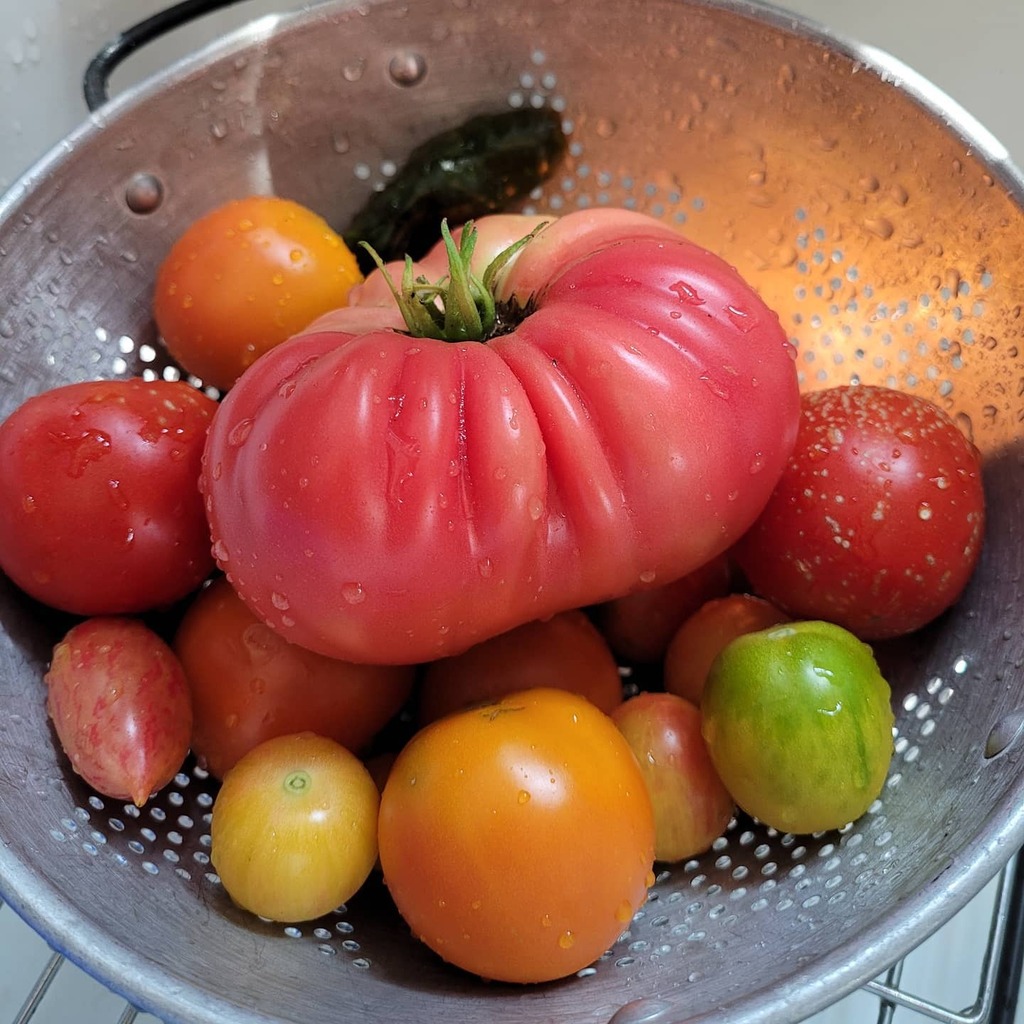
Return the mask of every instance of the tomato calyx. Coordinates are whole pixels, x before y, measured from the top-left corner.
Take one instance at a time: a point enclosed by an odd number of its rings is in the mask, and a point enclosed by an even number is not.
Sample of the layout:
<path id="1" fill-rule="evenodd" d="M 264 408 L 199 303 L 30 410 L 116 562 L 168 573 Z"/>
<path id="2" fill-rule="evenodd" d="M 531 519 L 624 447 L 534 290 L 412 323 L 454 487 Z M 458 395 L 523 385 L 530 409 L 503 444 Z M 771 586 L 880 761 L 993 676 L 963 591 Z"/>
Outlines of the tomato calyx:
<path id="1" fill-rule="evenodd" d="M 441 225 L 441 235 L 449 263 L 449 274 L 434 283 L 423 276 L 415 276 L 412 257 L 406 255 L 400 287 L 396 285 L 378 253 L 365 241 L 359 244 L 369 253 L 394 297 L 411 336 L 454 342 L 470 340 L 483 342 L 499 334 L 510 332 L 528 311 L 518 305 L 514 308 L 499 304 L 494 296 L 497 277 L 513 257 L 543 228 L 543 224 L 499 252 L 480 276 L 472 271 L 471 263 L 477 240 L 477 230 L 472 220 L 464 224 L 458 244 L 444 219 Z"/>

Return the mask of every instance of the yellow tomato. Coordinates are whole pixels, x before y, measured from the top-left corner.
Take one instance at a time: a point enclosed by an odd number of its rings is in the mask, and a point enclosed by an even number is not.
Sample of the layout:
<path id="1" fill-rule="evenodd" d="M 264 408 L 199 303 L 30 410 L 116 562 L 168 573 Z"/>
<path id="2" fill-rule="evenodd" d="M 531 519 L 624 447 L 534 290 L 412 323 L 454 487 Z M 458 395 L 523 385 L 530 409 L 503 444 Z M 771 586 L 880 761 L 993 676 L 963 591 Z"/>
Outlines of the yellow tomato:
<path id="1" fill-rule="evenodd" d="M 376 827 L 379 799 L 377 786 L 360 759 L 332 740 L 308 732 L 270 739 L 251 750 L 228 772 L 214 802 L 211 827 L 211 860 L 226 891 L 239 906 L 263 917 L 285 923 L 315 919 L 342 904 L 358 891 L 374 867 L 377 854 Z"/>

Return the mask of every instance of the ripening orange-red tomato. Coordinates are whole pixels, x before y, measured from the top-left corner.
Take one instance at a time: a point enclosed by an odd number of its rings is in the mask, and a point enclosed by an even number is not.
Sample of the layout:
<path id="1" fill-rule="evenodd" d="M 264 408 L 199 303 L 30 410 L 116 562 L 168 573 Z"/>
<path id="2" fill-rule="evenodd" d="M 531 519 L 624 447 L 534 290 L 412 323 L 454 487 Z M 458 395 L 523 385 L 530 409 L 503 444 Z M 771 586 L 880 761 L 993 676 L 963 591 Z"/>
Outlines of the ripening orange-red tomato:
<path id="1" fill-rule="evenodd" d="M 600 632 L 581 610 L 570 610 L 544 620 L 537 620 L 482 642 L 462 653 L 430 663 L 425 667 L 418 694 L 419 723 L 425 724 L 452 711 L 486 700 L 493 700 L 518 690 L 546 687 L 568 690 L 583 695 L 608 715 L 623 701 L 622 683 L 616 660 Z"/>
<path id="2" fill-rule="evenodd" d="M 412 691 L 414 670 L 407 666 L 357 665 L 325 657 L 288 642 L 253 614 L 224 577 L 219 577 L 197 595 L 186 611 L 173 642 L 191 690 L 193 713 L 192 752 L 216 778 L 222 778 L 241 756 L 261 742 L 276 736 L 312 730 L 360 753 L 400 709 Z"/>
<path id="3" fill-rule="evenodd" d="M 687 575 L 671 581 L 647 586 L 605 603 L 596 609 L 596 621 L 614 653 L 630 663 L 653 664 L 662 659 L 672 637 L 681 624 L 705 602 L 729 594 L 732 577 L 732 565 L 728 553 L 723 553 Z"/>
<path id="4" fill-rule="evenodd" d="M 666 690 L 699 705 L 712 663 L 722 649 L 731 641 L 739 636 L 789 621 L 789 617 L 773 604 L 754 595 L 737 593 L 708 601 L 693 613 L 679 628 L 669 644 L 663 663 L 663 683 Z"/>
<path id="5" fill-rule="evenodd" d="M 521 983 L 545 981 L 573 974 L 601 956 L 627 928 L 653 881 L 654 819 L 650 800 L 634 754 L 612 720 L 581 696 L 550 688 L 515 693 L 491 704 L 453 713 L 425 727 L 406 744 L 392 767 L 381 798 L 378 838 L 381 865 L 389 893 L 414 934 L 448 962 L 487 979 Z"/>
<path id="6" fill-rule="evenodd" d="M 324 313 L 347 304 L 349 290 L 362 279 L 355 257 L 338 234 L 318 215 L 297 202 L 271 195 L 253 195 L 224 203 L 193 222 L 175 242 L 158 270 L 154 298 L 154 319 L 168 351 L 190 373 L 222 391 L 231 387 L 240 374 L 263 353 L 295 334 Z"/>

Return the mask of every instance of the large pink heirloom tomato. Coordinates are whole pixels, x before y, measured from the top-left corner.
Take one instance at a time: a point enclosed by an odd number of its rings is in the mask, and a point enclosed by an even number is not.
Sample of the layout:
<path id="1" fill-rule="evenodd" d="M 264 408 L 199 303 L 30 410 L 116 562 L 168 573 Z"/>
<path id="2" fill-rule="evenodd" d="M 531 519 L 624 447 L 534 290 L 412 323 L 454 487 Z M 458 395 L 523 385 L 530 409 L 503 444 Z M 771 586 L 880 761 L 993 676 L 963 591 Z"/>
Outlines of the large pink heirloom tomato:
<path id="1" fill-rule="evenodd" d="M 380 269 L 352 292 L 349 306 L 328 314 L 250 367 L 222 401 L 209 434 L 202 475 L 216 558 L 251 609 L 291 641 L 334 657 L 363 662 L 420 662 L 451 654 L 516 625 L 684 575 L 732 545 L 763 509 L 794 443 L 800 406 L 792 350 L 776 316 L 729 265 L 654 219 L 629 211 L 603 208 L 572 213 L 537 229 L 541 219 L 504 215 L 482 219 L 457 242 L 440 243 L 403 281 L 401 294 L 430 332 L 465 338 L 453 341 L 412 335 Z M 495 255 L 536 228 L 537 233 L 487 279 L 498 304 L 493 326 L 480 277 L 465 280 L 463 263 L 479 276 Z M 433 283 L 450 273 L 457 287 L 439 314 Z M 483 327 L 472 322 L 475 306 L 483 308 Z"/>

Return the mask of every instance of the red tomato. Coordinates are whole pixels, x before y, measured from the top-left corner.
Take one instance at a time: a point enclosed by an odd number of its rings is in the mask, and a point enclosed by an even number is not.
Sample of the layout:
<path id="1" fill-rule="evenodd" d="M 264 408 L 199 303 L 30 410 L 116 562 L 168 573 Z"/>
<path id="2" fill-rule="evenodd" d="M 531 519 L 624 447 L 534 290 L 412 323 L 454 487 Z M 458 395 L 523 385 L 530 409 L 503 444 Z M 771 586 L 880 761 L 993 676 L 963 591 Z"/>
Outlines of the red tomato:
<path id="1" fill-rule="evenodd" d="M 300 204 L 275 196 L 255 195 L 221 205 L 194 222 L 174 244 L 158 270 L 154 299 L 154 318 L 169 352 L 186 370 L 217 389 L 227 389 L 256 358 L 327 311 L 345 304 L 350 290 L 362 277 L 353 254 L 322 218 Z"/>
<path id="2" fill-rule="evenodd" d="M 754 595 L 734 594 L 706 602 L 682 624 L 669 644 L 663 663 L 663 685 L 666 690 L 699 705 L 710 668 L 720 651 L 736 637 L 787 621 L 789 617 L 769 602 Z"/>
<path id="3" fill-rule="evenodd" d="M 624 702 L 611 716 L 637 757 L 654 810 L 656 838 L 655 853 L 656 860 L 673 863 L 706 851 L 728 826 L 735 809 L 733 798 L 718 775 L 701 732 L 702 716 L 696 705 L 674 694 L 659 692 L 643 692 Z"/>
<path id="4" fill-rule="evenodd" d="M 285 922 L 307 921 L 321 916 L 345 903 L 360 889 L 377 861 L 376 829 L 379 800 L 377 785 L 359 759 L 339 744 L 310 732 L 271 738 L 250 751 L 230 770 L 215 798 L 211 822 L 211 861 L 227 893 L 240 906 L 267 919 Z"/>
<path id="5" fill-rule="evenodd" d="M 958 599 L 972 573 L 981 549 L 985 512 L 980 453 L 941 409 L 923 398 L 882 387 L 843 386 L 804 395 L 799 433 L 793 454 L 762 516 L 736 547 L 735 557 L 757 592 L 796 618 L 831 620 L 867 640 L 904 635 L 930 622 Z"/>
<path id="6" fill-rule="evenodd" d="M 213 569 L 209 535 L 198 483 L 203 444 L 217 403 L 185 383 L 123 379 L 85 382 L 58 387 L 28 399 L 0 426 L 0 567 L 23 590 L 48 605 L 83 616 L 133 613 L 168 605 L 192 592 Z"/>
<path id="7" fill-rule="evenodd" d="M 728 594 L 732 576 L 731 559 L 724 553 L 705 565 L 672 582 L 643 588 L 604 604 L 595 611 L 601 629 L 613 651 L 627 662 L 652 664 L 662 659 L 673 636 L 683 622 L 705 602 Z"/>
<path id="8" fill-rule="evenodd" d="M 403 705 L 412 691 L 413 668 L 358 665 L 331 659 L 287 642 L 253 615 L 222 576 L 205 588 L 186 610 L 173 643 L 188 678 L 194 712 L 192 751 L 216 778 L 221 778 L 249 750 L 271 737 L 309 730 L 329 738 L 358 753 L 362 751 Z"/>
<path id="9" fill-rule="evenodd" d="M 612 721 L 583 698 L 564 691 L 541 689 L 511 695 L 494 704 L 451 714 L 418 732 L 396 758 L 381 797 L 378 853 L 389 893 L 414 934 L 447 961 L 484 978 L 514 982 L 537 982 L 567 976 L 599 958 L 628 926 L 652 882 L 654 828 L 651 805 L 634 755 Z"/>
<path id="10" fill-rule="evenodd" d="M 617 663 L 601 634 L 581 610 L 570 610 L 545 620 L 528 623 L 476 645 L 461 654 L 436 661 L 426 666 L 419 688 L 418 710 L 420 723 L 425 724 L 453 711 L 484 701 L 491 701 L 523 689 L 545 687 L 567 690 L 584 696 L 608 715 L 623 701 L 623 689 Z"/>
<path id="11" fill-rule="evenodd" d="M 138 620 L 112 617 L 91 618 L 73 627 L 55 647 L 46 677 L 47 708 L 61 744 L 75 771 L 99 793 L 118 800 L 130 800 L 139 806 L 176 776 L 188 752 L 191 727 L 191 705 L 183 671 L 172 651 L 160 637 Z"/>
<path id="12" fill-rule="evenodd" d="M 410 337 L 397 304 L 371 305 L 383 288 L 378 283 L 253 365 L 221 404 L 207 447 L 204 477 L 217 558 L 253 611 L 298 644 L 353 661 L 418 662 L 446 656 L 525 622 L 616 597 L 644 583 L 683 576 L 725 551 L 754 520 L 773 488 L 794 440 L 799 396 L 791 349 L 777 318 L 730 266 L 656 220 L 625 211 L 595 208 L 553 222 L 521 249 L 497 280 L 497 302 L 514 326 L 476 341 Z M 412 271 L 436 280 L 446 273 L 443 246 Z M 429 301 L 418 309 L 423 330 L 436 330 Z"/>

